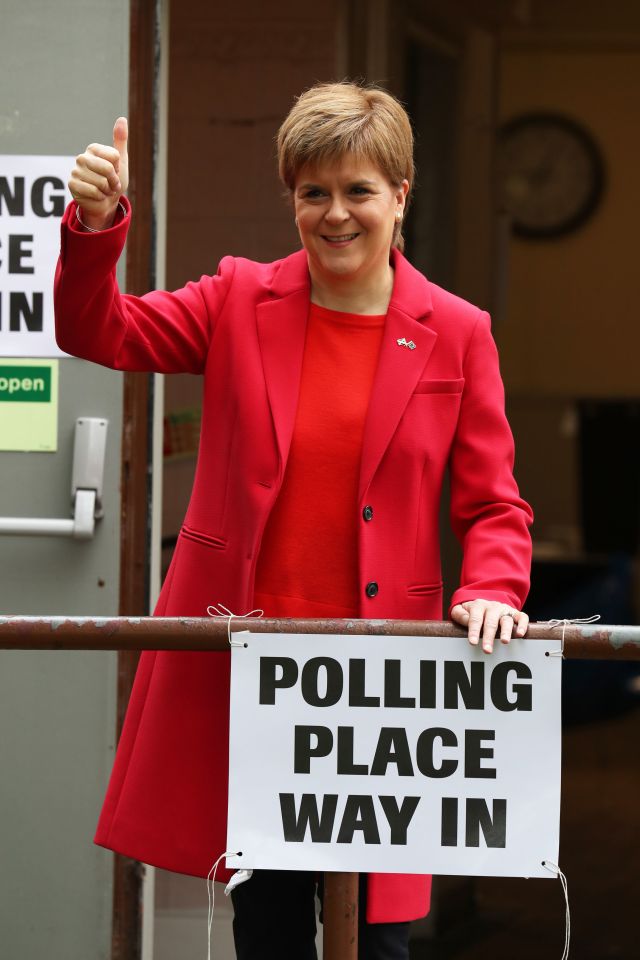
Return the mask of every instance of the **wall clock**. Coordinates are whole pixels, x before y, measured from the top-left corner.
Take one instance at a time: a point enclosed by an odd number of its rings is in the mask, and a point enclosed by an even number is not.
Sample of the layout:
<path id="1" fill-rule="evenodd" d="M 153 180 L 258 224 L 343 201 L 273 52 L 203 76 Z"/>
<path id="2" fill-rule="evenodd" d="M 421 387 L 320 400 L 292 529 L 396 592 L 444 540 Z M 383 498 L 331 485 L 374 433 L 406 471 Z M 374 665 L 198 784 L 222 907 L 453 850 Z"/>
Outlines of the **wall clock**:
<path id="1" fill-rule="evenodd" d="M 598 144 L 584 127 L 562 114 L 540 112 L 521 115 L 507 122 L 498 133 L 498 168 L 501 203 L 512 219 L 512 229 L 516 235 L 530 239 L 542 239 L 562 236 L 574 231 L 589 218 L 598 205 L 604 186 L 604 164 Z"/>

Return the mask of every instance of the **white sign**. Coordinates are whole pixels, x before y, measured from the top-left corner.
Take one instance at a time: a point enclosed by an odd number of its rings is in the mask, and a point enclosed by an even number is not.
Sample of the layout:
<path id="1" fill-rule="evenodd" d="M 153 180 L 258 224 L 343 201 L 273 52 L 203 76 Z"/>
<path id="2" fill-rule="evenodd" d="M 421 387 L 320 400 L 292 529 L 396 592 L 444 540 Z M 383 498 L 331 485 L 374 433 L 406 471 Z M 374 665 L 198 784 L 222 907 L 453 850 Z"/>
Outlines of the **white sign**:
<path id="1" fill-rule="evenodd" d="M 232 648 L 229 792 L 227 850 L 243 853 L 226 861 L 233 868 L 252 868 L 541 877 L 554 877 L 541 861 L 558 862 L 561 746 L 560 705 L 561 657 L 547 655 L 559 647 L 559 641 L 517 640 L 487 656 L 464 639 L 366 636 L 286 635 L 238 633 L 233 636 L 247 645 Z"/>
<path id="2" fill-rule="evenodd" d="M 60 224 L 65 207 L 71 198 L 66 185 L 76 159 L 62 156 L 6 155 L 0 157 L 0 357 L 49 357 L 66 356 L 55 344 L 53 305 L 53 281 L 60 244 Z"/>

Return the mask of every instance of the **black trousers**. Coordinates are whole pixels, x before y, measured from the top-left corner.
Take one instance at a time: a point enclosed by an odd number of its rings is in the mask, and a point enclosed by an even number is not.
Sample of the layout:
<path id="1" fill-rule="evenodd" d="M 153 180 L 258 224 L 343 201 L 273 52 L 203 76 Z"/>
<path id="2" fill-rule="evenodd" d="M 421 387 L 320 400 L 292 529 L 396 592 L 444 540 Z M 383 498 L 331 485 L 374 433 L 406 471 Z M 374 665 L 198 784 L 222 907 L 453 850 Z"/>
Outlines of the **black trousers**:
<path id="1" fill-rule="evenodd" d="M 318 960 L 315 945 L 316 926 L 315 897 L 317 882 L 313 872 L 255 870 L 252 878 L 231 892 L 235 914 L 233 927 L 237 960 Z M 366 876 L 361 876 L 359 902 L 359 960 L 408 960 L 409 922 L 366 924 Z M 321 884 L 318 892 L 322 898 Z"/>

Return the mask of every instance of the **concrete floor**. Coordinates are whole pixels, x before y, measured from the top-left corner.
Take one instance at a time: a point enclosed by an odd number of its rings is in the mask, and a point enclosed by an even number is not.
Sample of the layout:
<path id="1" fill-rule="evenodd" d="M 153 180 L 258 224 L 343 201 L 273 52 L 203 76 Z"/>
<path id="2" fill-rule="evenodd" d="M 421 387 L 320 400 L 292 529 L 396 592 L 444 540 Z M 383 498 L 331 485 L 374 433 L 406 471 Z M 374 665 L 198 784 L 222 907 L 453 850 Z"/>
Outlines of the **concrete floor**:
<path id="1" fill-rule="evenodd" d="M 577 960 L 633 960 L 640 955 L 640 705 L 619 717 L 567 728 L 564 732 L 560 862 L 568 880 L 571 915 L 571 957 Z M 559 881 L 484 878 L 461 882 L 459 889 L 443 893 L 436 940 L 413 941 L 411 960 L 537 960 L 561 957 L 564 943 L 564 901 Z"/>

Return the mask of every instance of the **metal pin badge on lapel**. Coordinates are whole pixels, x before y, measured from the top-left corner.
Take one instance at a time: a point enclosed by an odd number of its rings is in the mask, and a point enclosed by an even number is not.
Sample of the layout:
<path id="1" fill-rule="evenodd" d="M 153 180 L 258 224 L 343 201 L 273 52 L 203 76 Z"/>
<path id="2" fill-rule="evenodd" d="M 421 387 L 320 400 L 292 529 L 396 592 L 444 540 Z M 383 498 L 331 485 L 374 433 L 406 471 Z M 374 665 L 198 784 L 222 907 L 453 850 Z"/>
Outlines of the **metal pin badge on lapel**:
<path id="1" fill-rule="evenodd" d="M 416 349 L 416 345 L 412 340 L 406 341 L 405 337 L 397 339 L 397 344 L 400 346 L 404 346 L 411 350 Z"/>

